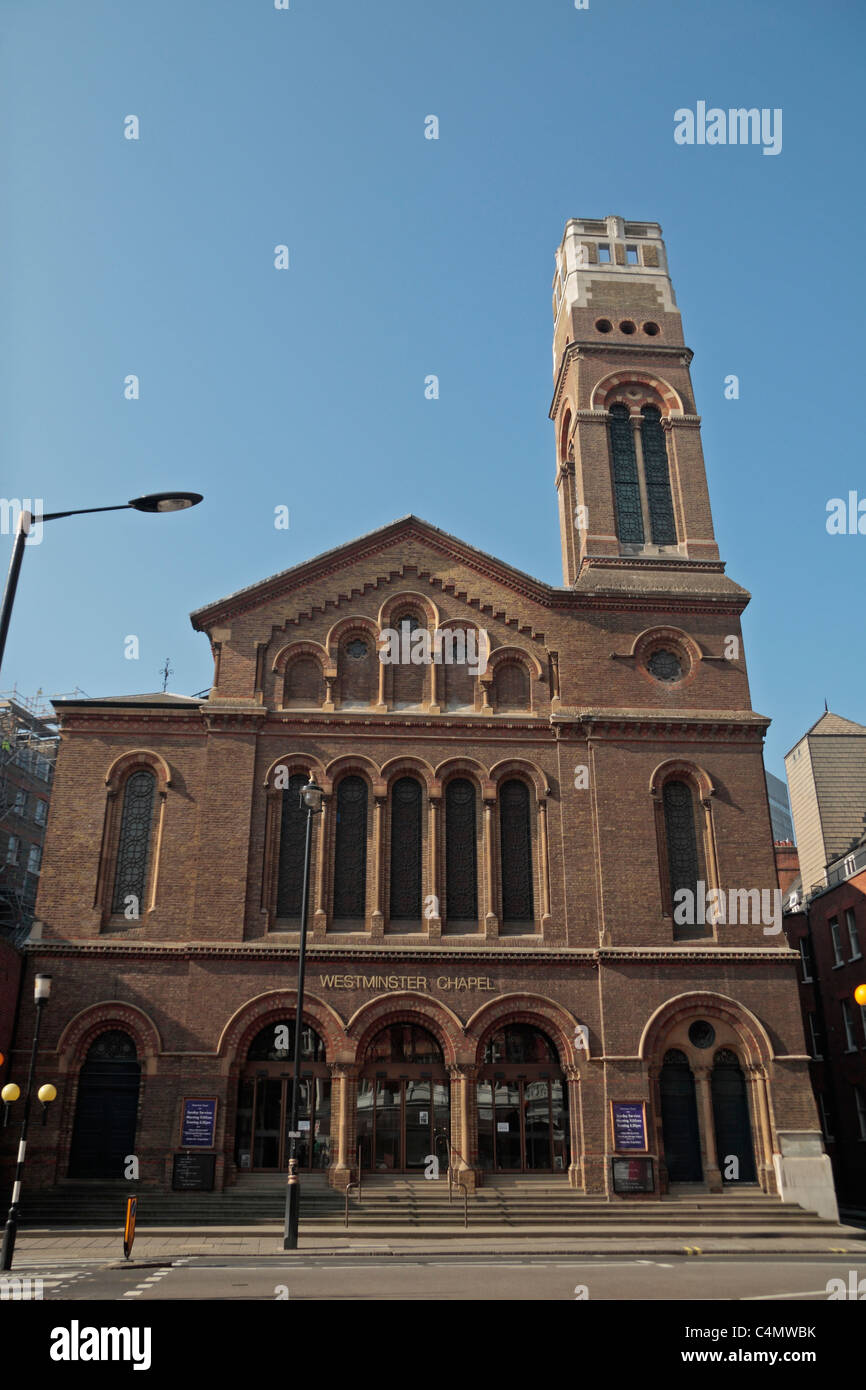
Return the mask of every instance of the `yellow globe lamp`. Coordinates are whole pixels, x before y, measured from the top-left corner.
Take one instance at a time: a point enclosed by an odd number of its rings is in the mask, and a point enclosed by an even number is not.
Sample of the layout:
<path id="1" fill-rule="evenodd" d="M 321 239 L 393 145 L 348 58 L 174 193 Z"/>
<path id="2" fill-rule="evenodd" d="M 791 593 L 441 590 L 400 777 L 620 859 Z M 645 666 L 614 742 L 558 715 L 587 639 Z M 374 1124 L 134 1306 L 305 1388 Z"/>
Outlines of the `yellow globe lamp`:
<path id="1" fill-rule="evenodd" d="M 21 1093 L 18 1085 L 14 1083 L 9 1083 L 4 1086 L 0 1092 L 0 1098 L 7 1104 L 13 1103 L 19 1099 Z"/>
<path id="2" fill-rule="evenodd" d="M 857 1003 L 862 1006 L 866 1006 L 866 982 L 857 986 L 854 992 L 854 996 Z"/>
<path id="3" fill-rule="evenodd" d="M 37 1092 L 38 1098 L 44 1105 L 55 1100 L 57 1096 L 57 1089 L 53 1084 L 47 1083 L 39 1088 Z"/>

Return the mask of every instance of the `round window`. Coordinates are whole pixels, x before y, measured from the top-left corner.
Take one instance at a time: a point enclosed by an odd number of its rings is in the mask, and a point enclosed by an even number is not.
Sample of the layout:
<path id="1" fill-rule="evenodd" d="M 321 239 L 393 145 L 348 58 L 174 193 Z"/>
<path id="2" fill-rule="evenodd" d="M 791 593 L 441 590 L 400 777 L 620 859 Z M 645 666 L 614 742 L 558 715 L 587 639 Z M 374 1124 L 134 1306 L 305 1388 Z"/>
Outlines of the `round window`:
<path id="1" fill-rule="evenodd" d="M 621 322 L 619 326 L 621 332 L 627 335 L 631 335 L 635 333 L 636 329 L 636 326 L 634 322 L 627 320 Z"/>
<path id="2" fill-rule="evenodd" d="M 655 336 L 659 334 L 659 325 L 654 322 L 647 322 L 643 324 L 643 332 L 649 336 Z"/>
<path id="3" fill-rule="evenodd" d="M 657 680 L 669 683 L 676 682 L 683 678 L 683 668 L 679 657 L 669 650 L 665 649 L 658 649 L 652 653 L 647 662 L 647 670 Z"/>
<path id="4" fill-rule="evenodd" d="M 346 654 L 355 659 L 361 659 L 367 655 L 368 649 L 366 642 L 359 638 L 356 638 L 347 643 L 345 648 Z"/>
<path id="5" fill-rule="evenodd" d="M 608 333 L 612 331 L 612 323 L 608 320 L 603 318 L 596 321 L 595 326 L 596 330 L 602 333 Z"/>
<path id="6" fill-rule="evenodd" d="M 706 1049 L 712 1046 L 715 1040 L 715 1030 L 706 1020 L 697 1020 L 690 1025 L 688 1032 L 689 1041 L 697 1048 Z"/>

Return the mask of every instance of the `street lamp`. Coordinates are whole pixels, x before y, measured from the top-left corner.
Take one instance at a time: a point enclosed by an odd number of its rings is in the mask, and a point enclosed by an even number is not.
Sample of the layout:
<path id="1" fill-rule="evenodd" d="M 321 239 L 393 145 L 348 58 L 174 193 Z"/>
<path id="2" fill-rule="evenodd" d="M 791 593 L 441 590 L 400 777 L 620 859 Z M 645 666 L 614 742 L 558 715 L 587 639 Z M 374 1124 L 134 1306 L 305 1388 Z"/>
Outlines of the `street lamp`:
<path id="1" fill-rule="evenodd" d="M 294 1066 L 289 1136 L 290 1140 L 283 1246 L 283 1250 L 296 1249 L 298 1244 L 300 1190 L 296 1150 L 297 1140 L 300 1136 L 298 1124 L 301 1054 L 301 1039 L 304 987 L 307 915 L 313 816 L 321 811 L 324 793 L 309 773 L 309 782 L 301 789 L 299 806 L 307 812 L 304 866 L 302 889 L 296 1013 L 294 1040 Z"/>
<path id="2" fill-rule="evenodd" d="M 139 511 L 153 513 L 183 510 L 195 506 L 204 499 L 199 493 L 171 493 L 151 494 L 133 499 L 127 503 L 114 506 L 82 509 L 50 513 L 35 516 L 25 509 L 20 512 L 0 615 L 0 667 L 3 660 L 7 636 L 26 540 L 33 524 L 77 515 L 133 508 Z"/>
<path id="3" fill-rule="evenodd" d="M 28 1124 L 42 1012 L 50 996 L 52 977 L 48 974 L 37 974 L 35 978 L 34 998 L 36 1009 L 36 1017 L 25 1100 L 11 1204 L 4 1232 L 0 1268 L 5 1271 L 11 1269 L 17 1232 L 18 1211 L 26 1151 Z M 56 1089 L 49 1084 L 40 1088 L 39 1098 L 44 1106 L 56 1097 Z M 3 1099 L 8 1103 L 18 1098 L 18 1087 L 14 1085 L 3 1087 Z"/>

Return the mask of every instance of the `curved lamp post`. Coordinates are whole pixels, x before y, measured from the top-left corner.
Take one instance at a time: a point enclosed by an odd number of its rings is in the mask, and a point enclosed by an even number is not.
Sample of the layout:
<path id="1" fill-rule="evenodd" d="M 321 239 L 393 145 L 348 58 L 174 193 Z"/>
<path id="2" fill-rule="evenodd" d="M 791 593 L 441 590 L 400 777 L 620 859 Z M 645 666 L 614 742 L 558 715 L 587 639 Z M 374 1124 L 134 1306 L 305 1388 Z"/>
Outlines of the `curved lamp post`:
<path id="1" fill-rule="evenodd" d="M 27 1142 L 27 1137 L 33 1082 L 42 1014 L 51 992 L 52 975 L 39 973 L 35 978 L 34 997 L 36 1016 L 15 1175 L 11 1204 L 4 1232 L 0 1268 L 5 1271 L 11 1269 L 16 1239 L 19 1204 Z M 43 1123 L 47 1112 L 45 1108 L 57 1095 L 56 1087 L 48 1083 L 39 1088 L 38 1097 L 43 1107 Z M 3 1087 L 2 1096 L 7 1105 L 18 1099 L 21 1090 L 13 1083 Z"/>
<path id="2" fill-rule="evenodd" d="M 11 616 L 26 540 L 33 524 L 76 515 L 127 509 L 156 513 L 183 510 L 195 506 L 204 499 L 199 493 L 157 493 L 135 498 L 126 503 L 114 506 L 82 509 L 35 515 L 23 509 L 19 516 L 7 580 L 0 615 L 0 668 L 2 664 Z"/>
<path id="3" fill-rule="evenodd" d="M 283 1245 L 283 1249 L 296 1249 L 298 1244 L 300 1189 L 296 1152 L 297 1140 L 300 1136 L 298 1125 L 299 1097 L 301 1073 L 301 1039 L 305 970 L 306 933 L 313 816 L 321 811 L 324 793 L 309 773 L 309 782 L 301 789 L 299 806 L 307 812 L 304 866 L 302 889 L 296 1014 L 294 1041 L 294 1069 L 289 1137 L 290 1141 Z"/>

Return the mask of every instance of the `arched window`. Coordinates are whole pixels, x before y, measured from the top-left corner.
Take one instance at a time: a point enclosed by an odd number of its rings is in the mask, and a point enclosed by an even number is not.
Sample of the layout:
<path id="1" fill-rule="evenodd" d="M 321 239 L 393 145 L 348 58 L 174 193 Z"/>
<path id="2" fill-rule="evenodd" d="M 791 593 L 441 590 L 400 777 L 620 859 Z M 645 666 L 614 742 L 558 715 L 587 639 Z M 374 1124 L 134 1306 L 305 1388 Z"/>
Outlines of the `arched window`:
<path id="1" fill-rule="evenodd" d="M 534 916 L 532 865 L 532 844 L 529 791 L 524 782 L 512 778 L 501 785 L 499 796 L 501 891 L 503 924 L 533 922 Z"/>
<path id="2" fill-rule="evenodd" d="M 295 1018 L 282 1018 L 268 1024 L 256 1034 L 247 1053 L 247 1061 L 269 1061 L 273 1062 L 294 1060 Z M 325 1046 L 319 1035 L 309 1024 L 301 1023 L 301 1061 L 326 1062 Z"/>
<path id="3" fill-rule="evenodd" d="M 391 793 L 390 875 L 389 918 L 392 925 L 401 921 L 417 923 L 422 917 L 422 791 L 418 780 L 405 776 L 394 783 Z"/>
<path id="4" fill-rule="evenodd" d="M 101 1034 L 90 1047 L 79 1075 L 69 1168 L 71 1178 L 123 1178 L 127 1156 L 134 1152 L 141 1068 L 133 1039 L 122 1030 L 111 1030 Z"/>
<path id="5" fill-rule="evenodd" d="M 156 780 L 155 775 L 149 770 L 139 770 L 129 775 L 124 786 L 123 800 L 112 902 L 112 913 L 123 913 L 134 906 L 136 916 L 142 915 L 146 888 Z"/>
<path id="6" fill-rule="evenodd" d="M 477 924 L 478 917 L 477 892 L 476 796 L 474 784 L 466 778 L 456 778 L 448 783 L 445 795 L 445 854 L 446 920 L 449 925 L 471 922 Z"/>
<path id="7" fill-rule="evenodd" d="M 412 635 L 421 625 L 418 618 L 410 612 L 403 612 L 393 619 L 392 626 L 400 638 L 400 661 L 392 665 L 392 704 L 395 709 L 419 707 L 424 703 L 428 677 L 429 663 L 412 660 Z M 404 647 L 407 660 L 403 661 Z"/>
<path id="8" fill-rule="evenodd" d="M 370 705 L 377 698 L 378 664 L 374 640 L 368 634 L 355 632 L 341 644 L 339 655 L 340 705 L 345 708 Z"/>
<path id="9" fill-rule="evenodd" d="M 688 890 L 692 895 L 691 903 L 696 904 L 698 882 L 700 871 L 692 789 L 685 781 L 669 780 L 664 785 L 662 795 L 670 889 L 673 911 L 676 912 L 678 890 Z M 694 915 L 687 926 L 695 927 L 696 923 Z"/>
<path id="10" fill-rule="evenodd" d="M 366 915 L 367 810 L 368 792 L 366 783 L 360 776 L 346 776 L 339 784 L 337 792 L 337 809 L 335 833 L 333 912 L 334 920 L 364 920 Z"/>
<path id="11" fill-rule="evenodd" d="M 306 811 L 300 806 L 300 791 L 309 779 L 305 773 L 294 773 L 282 793 L 279 858 L 278 865 L 276 914 L 277 918 L 300 919 L 301 902 L 305 847 Z"/>
<path id="12" fill-rule="evenodd" d="M 661 422 L 661 413 L 656 407 L 647 405 L 642 408 L 641 440 L 644 463 L 644 472 L 651 531 L 653 543 L 659 545 L 676 544 L 677 538 L 672 501 L 666 444 Z"/>
<path id="13" fill-rule="evenodd" d="M 528 710 L 530 706 L 530 686 L 529 675 L 524 665 L 519 661 L 504 661 L 496 666 L 493 679 L 494 705 L 497 711 L 509 711 Z"/>
<path id="14" fill-rule="evenodd" d="M 621 544 L 644 544 L 644 532 L 639 479 L 633 432 L 628 408 L 622 404 L 614 403 L 609 410 L 609 432 L 618 534 Z"/>
<path id="15" fill-rule="evenodd" d="M 477 663 L 470 658 L 478 651 L 475 629 L 447 628 L 442 637 L 441 655 L 444 690 L 444 706 L 445 710 L 474 709 L 475 705 L 476 677 Z"/>
<path id="16" fill-rule="evenodd" d="M 286 672 L 284 702 L 284 706 L 296 706 L 301 707 L 320 706 L 324 697 L 324 685 L 321 664 L 312 656 L 302 656 L 291 662 Z"/>

